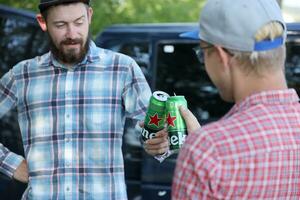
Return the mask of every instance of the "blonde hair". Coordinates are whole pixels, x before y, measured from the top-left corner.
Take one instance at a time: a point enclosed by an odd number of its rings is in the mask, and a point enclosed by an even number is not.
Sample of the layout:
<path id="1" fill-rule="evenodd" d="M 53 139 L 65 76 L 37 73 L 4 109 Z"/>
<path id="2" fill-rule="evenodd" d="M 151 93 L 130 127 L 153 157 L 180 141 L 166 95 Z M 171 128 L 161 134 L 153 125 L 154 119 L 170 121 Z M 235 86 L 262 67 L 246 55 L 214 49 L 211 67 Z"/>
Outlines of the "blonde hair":
<path id="1" fill-rule="evenodd" d="M 271 50 L 265 51 L 244 52 L 240 51 L 233 50 L 227 49 L 240 63 L 245 72 L 249 73 L 254 71 L 257 75 L 261 75 L 264 71 L 275 70 L 279 68 L 283 69 L 284 64 L 286 55 L 285 44 L 279 47 Z M 265 40 L 273 40 L 278 37 L 284 35 L 284 28 L 282 24 L 278 22 L 274 21 L 264 26 L 256 32 L 255 39 L 257 42 Z"/>

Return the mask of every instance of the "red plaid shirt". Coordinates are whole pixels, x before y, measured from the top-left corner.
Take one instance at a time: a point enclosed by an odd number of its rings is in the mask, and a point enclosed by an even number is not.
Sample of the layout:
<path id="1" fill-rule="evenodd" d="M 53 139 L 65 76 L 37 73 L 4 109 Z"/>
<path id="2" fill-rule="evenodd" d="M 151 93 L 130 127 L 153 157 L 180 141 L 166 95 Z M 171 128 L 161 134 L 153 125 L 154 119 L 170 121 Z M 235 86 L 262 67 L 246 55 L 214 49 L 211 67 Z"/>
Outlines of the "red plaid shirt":
<path id="1" fill-rule="evenodd" d="M 202 127 L 198 132 L 188 136 L 186 142 L 179 155 L 174 177 L 172 191 L 172 200 L 186 200 L 191 199 L 195 200 L 208 199 L 300 199 L 300 110 L 299 97 L 293 89 L 289 90 L 271 91 L 260 93 L 250 96 L 240 103 L 235 105 L 225 117 L 218 121 Z"/>

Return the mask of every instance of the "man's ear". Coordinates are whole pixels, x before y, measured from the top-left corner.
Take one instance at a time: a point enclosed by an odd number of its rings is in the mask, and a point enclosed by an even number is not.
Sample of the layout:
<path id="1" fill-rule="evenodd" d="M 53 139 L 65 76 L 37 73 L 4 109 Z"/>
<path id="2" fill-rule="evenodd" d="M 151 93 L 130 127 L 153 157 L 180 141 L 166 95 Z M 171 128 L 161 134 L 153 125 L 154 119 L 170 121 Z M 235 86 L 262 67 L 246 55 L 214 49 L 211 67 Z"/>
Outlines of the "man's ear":
<path id="1" fill-rule="evenodd" d="M 91 23 L 93 14 L 93 10 L 90 6 L 88 9 L 88 19 L 90 25 Z"/>
<path id="2" fill-rule="evenodd" d="M 36 17 L 37 20 L 41 29 L 44 31 L 47 31 L 47 26 L 46 22 L 44 18 L 41 14 L 37 14 Z"/>
<path id="3" fill-rule="evenodd" d="M 219 46 L 215 46 L 216 49 L 221 62 L 222 62 L 223 66 L 227 67 L 230 66 L 230 60 L 232 56 L 221 47 Z"/>

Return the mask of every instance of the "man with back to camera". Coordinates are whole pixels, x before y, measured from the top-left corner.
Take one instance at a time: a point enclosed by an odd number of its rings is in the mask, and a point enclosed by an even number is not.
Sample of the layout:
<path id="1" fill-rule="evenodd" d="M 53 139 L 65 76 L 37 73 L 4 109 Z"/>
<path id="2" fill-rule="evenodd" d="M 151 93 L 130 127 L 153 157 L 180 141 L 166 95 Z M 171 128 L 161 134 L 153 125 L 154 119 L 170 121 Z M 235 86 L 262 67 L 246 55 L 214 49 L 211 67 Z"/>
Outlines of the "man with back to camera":
<path id="1" fill-rule="evenodd" d="M 142 120 L 151 94 L 150 89 L 140 69 L 134 60 L 124 55 L 96 47 L 89 35 L 89 26 L 91 22 L 93 11 L 89 4 L 90 0 L 41 0 L 39 6 L 41 14 L 37 14 L 37 19 L 42 30 L 47 32 L 50 40 L 50 52 L 38 57 L 20 62 L 0 79 L 0 117 L 14 107 L 18 109 L 18 117 L 25 153 L 25 159 L 11 152 L 0 144 L 0 168 L 1 172 L 22 182 L 28 182 L 28 187 L 23 195 L 23 199 L 88 199 L 127 200 L 122 152 L 121 148 L 125 117 Z"/>
<path id="2" fill-rule="evenodd" d="M 218 121 L 199 128 L 199 124 L 189 110 L 181 110 L 185 119 L 190 133 L 178 157 L 172 187 L 172 199 L 176 200 L 225 199 L 300 199 L 300 112 L 299 97 L 294 89 L 288 89 L 284 74 L 286 26 L 282 18 L 280 9 L 275 0 L 208 0 L 201 13 L 200 22 L 200 33 L 190 32 L 181 36 L 200 40 L 200 47 L 205 59 L 205 69 L 224 100 L 236 103 L 232 108 L 223 118 Z"/>

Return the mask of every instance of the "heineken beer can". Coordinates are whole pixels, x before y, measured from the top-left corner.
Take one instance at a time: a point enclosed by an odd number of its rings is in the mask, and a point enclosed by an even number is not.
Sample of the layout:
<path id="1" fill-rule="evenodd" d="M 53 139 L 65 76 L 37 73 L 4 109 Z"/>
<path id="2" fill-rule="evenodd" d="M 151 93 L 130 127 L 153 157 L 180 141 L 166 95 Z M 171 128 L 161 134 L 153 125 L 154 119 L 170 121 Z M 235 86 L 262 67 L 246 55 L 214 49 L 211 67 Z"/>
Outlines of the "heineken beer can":
<path id="1" fill-rule="evenodd" d="M 183 106 L 187 107 L 187 102 L 184 96 L 171 96 L 173 97 L 169 97 L 166 103 L 166 108 L 167 114 L 166 112 L 166 117 L 170 146 L 170 150 L 176 151 L 180 149 L 184 142 L 187 135 L 187 130 L 185 122 L 180 113 L 179 106 Z"/>
<path id="2" fill-rule="evenodd" d="M 166 93 L 162 91 L 155 91 L 151 97 L 150 100 L 146 116 L 144 122 L 144 127 L 142 130 L 142 137 L 143 141 L 145 141 L 154 137 L 156 132 L 163 129 L 166 121 L 166 102 L 169 97 L 170 96 Z"/>

